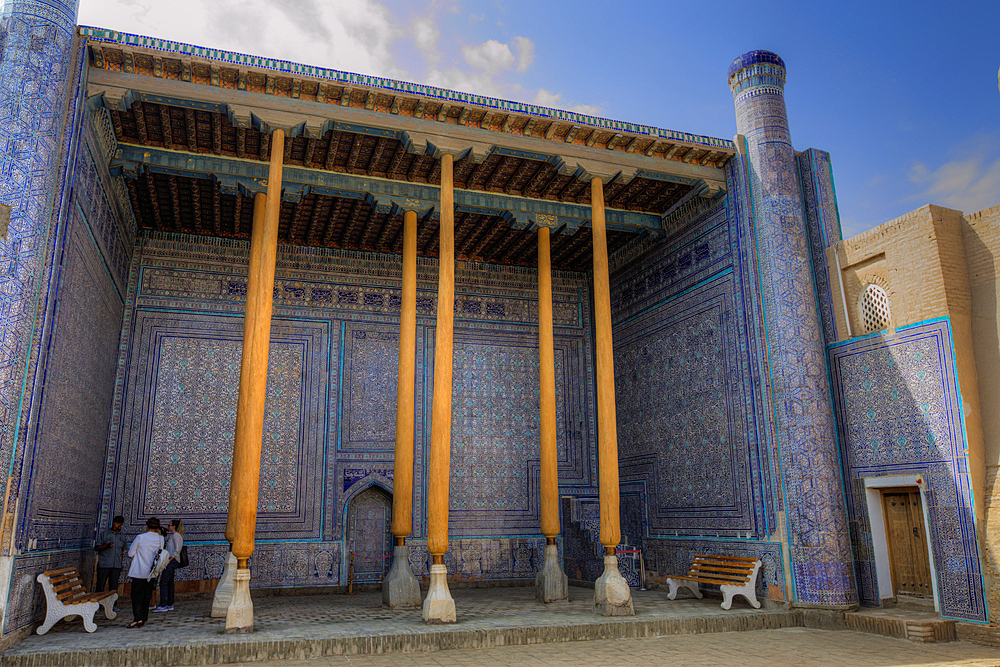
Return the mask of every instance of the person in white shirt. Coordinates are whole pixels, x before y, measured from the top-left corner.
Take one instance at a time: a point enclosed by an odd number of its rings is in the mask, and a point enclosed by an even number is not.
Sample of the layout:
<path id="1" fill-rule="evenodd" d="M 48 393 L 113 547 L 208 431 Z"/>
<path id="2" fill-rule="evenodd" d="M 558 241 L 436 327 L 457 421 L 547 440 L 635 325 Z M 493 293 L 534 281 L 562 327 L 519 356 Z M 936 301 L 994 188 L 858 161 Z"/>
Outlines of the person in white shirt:
<path id="1" fill-rule="evenodd" d="M 128 555 L 132 559 L 128 575 L 131 579 L 131 596 L 134 621 L 125 627 L 129 628 L 141 628 L 148 618 L 149 605 L 154 583 L 149 580 L 149 576 L 158 554 L 165 544 L 160 531 L 160 521 L 155 517 L 151 517 L 146 521 L 147 531 L 137 536 L 129 547 Z"/>
<path id="2" fill-rule="evenodd" d="M 166 567 L 160 576 L 159 582 L 160 586 L 160 599 L 159 606 L 152 610 L 155 612 L 174 611 L 175 580 L 174 579 L 176 570 L 180 565 L 180 554 L 183 543 L 183 536 L 184 528 L 181 519 L 174 519 L 169 523 L 166 545 L 170 558 Z"/>

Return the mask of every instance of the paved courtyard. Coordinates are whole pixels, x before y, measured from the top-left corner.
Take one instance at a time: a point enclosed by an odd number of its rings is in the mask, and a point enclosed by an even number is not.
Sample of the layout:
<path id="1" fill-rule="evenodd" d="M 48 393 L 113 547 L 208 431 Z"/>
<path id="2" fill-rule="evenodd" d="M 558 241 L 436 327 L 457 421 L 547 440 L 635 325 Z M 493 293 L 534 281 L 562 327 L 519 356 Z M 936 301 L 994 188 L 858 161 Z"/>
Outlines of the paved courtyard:
<path id="1" fill-rule="evenodd" d="M 98 632 L 86 634 L 79 620 L 58 623 L 46 636 L 31 635 L 0 656 L 0 666 L 161 666 L 219 664 L 249 664 L 279 667 L 474 665 L 585 665 L 608 664 L 737 665 L 744 667 L 755 665 L 996 665 L 1000 667 L 1000 650 L 964 643 L 922 644 L 847 631 L 805 630 L 802 612 L 754 609 L 740 599 L 726 612 L 713 599 L 668 601 L 663 591 L 634 591 L 636 617 L 605 619 L 592 613 L 592 589 L 570 587 L 570 602 L 543 606 L 535 601 L 533 588 L 454 589 L 459 623 L 432 627 L 422 623 L 419 610 L 393 612 L 382 609 L 380 592 L 364 592 L 357 595 L 308 595 L 255 598 L 255 632 L 248 635 L 221 635 L 225 620 L 210 618 L 210 600 L 179 601 L 175 612 L 151 613 L 149 625 L 136 631 L 123 627 L 132 619 L 129 607 L 113 621 L 98 617 Z"/>
<path id="2" fill-rule="evenodd" d="M 338 656 L 308 660 L 269 661 L 252 665 L 271 667 L 463 667 L 475 665 L 502 667 L 629 665 L 675 665 L 679 667 L 776 667 L 786 665 L 873 667 L 925 667 L 951 665 L 990 667 L 1000 665 L 1000 650 L 962 642 L 925 644 L 847 631 L 829 631 L 800 628 L 787 628 L 774 630 L 667 636 L 651 638 L 562 643 L 469 650 L 450 650 L 419 654 L 402 654 L 383 656 Z"/>

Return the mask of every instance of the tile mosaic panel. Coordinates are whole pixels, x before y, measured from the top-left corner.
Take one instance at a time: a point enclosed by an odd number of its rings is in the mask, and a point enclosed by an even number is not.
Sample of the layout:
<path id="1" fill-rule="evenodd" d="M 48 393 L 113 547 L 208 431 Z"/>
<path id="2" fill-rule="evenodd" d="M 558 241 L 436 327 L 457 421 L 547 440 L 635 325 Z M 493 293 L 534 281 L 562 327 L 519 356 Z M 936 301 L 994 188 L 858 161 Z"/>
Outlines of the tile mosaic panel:
<path id="1" fill-rule="evenodd" d="M 236 318 L 140 309 L 135 311 L 127 393 L 120 425 L 121 449 L 114 472 L 115 506 L 109 514 L 121 513 L 126 519 L 125 531 L 139 532 L 148 516 L 183 518 L 189 540 L 219 539 L 226 523 L 240 368 L 242 321 Z M 260 521 L 258 539 L 319 539 L 322 515 L 319 497 L 312 492 L 321 478 L 325 419 L 327 411 L 329 332 L 324 323 L 292 322 L 276 318 L 272 323 L 258 506 Z"/>
<path id="2" fill-rule="evenodd" d="M 758 445 L 760 404 L 750 352 L 756 348 L 749 338 L 745 301 L 745 267 L 739 259 L 744 251 L 738 219 L 727 198 L 705 204 L 676 226 L 675 232 L 662 241 L 648 241 L 625 252 L 632 256 L 615 258 L 621 267 L 612 276 L 619 449 L 622 490 L 631 489 L 641 496 L 640 510 L 646 523 L 629 539 L 638 540 L 650 535 L 678 534 L 741 537 L 764 536 L 773 519 L 769 452 Z M 623 513 L 623 527 L 629 522 Z"/>
<path id="3" fill-rule="evenodd" d="M 754 60 L 758 57 L 773 57 L 767 52 L 756 52 L 729 77 L 735 101 L 738 132 L 746 137 L 746 157 L 736 157 L 738 197 L 748 204 L 756 240 L 755 260 L 757 264 L 766 331 L 767 367 L 776 448 L 782 472 L 795 601 L 801 604 L 842 607 L 856 604 L 848 529 L 830 395 L 822 322 L 817 304 L 810 248 L 797 166 L 791 143 L 783 94 L 784 69 L 769 60 Z"/>
<path id="4" fill-rule="evenodd" d="M 26 423 L 24 387 L 32 388 L 34 371 L 38 352 L 38 339 L 34 339 L 38 305 L 46 302 L 49 283 L 45 267 L 51 268 L 52 237 L 64 192 L 65 162 L 69 159 L 73 132 L 64 132 L 65 119 L 72 119 L 76 107 L 67 108 L 67 97 L 74 104 L 78 98 L 70 93 L 77 62 L 72 56 L 76 10 L 76 2 L 8 0 L 0 15 L 0 164 L 0 201 L 12 208 L 6 240 L 0 244 L 0 272 L 5 276 L 0 294 L 0 454 L 5 465 L 20 469 L 20 461 L 10 461 L 16 454 L 15 435 Z"/>
<path id="5" fill-rule="evenodd" d="M 234 414 L 248 244 L 180 235 L 144 233 L 139 239 L 130 274 L 106 475 L 102 520 L 121 510 L 133 527 L 145 516 L 141 509 L 173 507 L 194 513 L 184 518 L 191 548 L 212 550 L 222 537 L 225 501 Z M 344 540 L 348 503 L 374 484 L 392 493 L 399 303 L 399 259 L 363 253 L 284 247 L 279 249 L 270 368 L 299 366 L 299 375 L 267 386 L 280 393 L 281 413 L 298 415 L 287 433 L 276 424 L 277 443 L 299 442 L 293 455 L 286 445 L 276 461 L 263 457 L 274 473 L 262 473 L 259 537 L 296 551 L 314 539 L 318 545 L 338 545 L 337 577 L 345 577 Z M 537 499 L 537 287 L 534 272 L 467 263 L 456 272 L 457 292 L 451 532 L 453 572 L 459 577 L 505 578 L 533 576 L 545 541 L 539 534 Z M 589 291 L 585 275 L 554 275 L 558 401 L 563 410 L 558 420 L 561 494 L 593 493 L 596 476 Z M 436 265 L 423 260 L 418 265 L 417 397 L 413 546 L 417 563 L 425 529 L 423 498 L 433 351 Z M 266 574 L 255 586 L 290 585 L 284 574 Z"/>
<path id="6" fill-rule="evenodd" d="M 831 160 L 829 153 L 815 149 L 810 149 L 796 155 L 800 178 L 814 276 L 825 341 L 829 344 L 837 341 L 836 323 L 833 305 L 834 296 L 826 258 L 826 249 L 841 241 L 841 228 L 833 180 Z"/>
<path id="7" fill-rule="evenodd" d="M 872 528 L 866 505 L 865 478 L 920 474 L 925 481 L 924 494 L 929 517 L 932 556 L 937 575 L 942 616 L 985 623 L 987 615 L 968 470 L 968 456 L 955 366 L 951 328 L 947 317 L 897 329 L 893 334 L 855 338 L 829 347 L 841 446 L 848 486 L 847 502 L 859 596 L 864 605 L 881 605 L 872 546 Z"/>

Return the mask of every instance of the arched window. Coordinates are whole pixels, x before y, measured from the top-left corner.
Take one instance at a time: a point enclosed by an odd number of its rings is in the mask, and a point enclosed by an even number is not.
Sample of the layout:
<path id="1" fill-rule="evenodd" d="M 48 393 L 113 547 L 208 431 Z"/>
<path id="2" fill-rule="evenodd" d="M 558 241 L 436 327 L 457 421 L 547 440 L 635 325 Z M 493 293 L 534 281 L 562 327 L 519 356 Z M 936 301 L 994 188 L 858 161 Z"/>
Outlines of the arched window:
<path id="1" fill-rule="evenodd" d="M 876 284 L 870 284 L 865 289 L 860 302 L 860 317 L 864 334 L 871 333 L 888 329 L 891 325 L 891 312 L 888 294 L 882 287 Z"/>

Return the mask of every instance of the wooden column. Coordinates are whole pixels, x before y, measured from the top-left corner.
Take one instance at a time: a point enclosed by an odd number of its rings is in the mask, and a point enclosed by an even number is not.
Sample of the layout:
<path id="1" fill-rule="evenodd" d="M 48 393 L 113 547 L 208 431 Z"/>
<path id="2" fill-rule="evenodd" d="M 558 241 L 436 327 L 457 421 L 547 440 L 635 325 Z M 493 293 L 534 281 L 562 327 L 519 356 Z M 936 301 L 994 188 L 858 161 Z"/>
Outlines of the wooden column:
<path id="1" fill-rule="evenodd" d="M 246 569 L 248 560 L 254 550 L 254 544 L 264 415 L 278 227 L 280 213 L 284 132 L 276 129 L 272 135 L 271 154 L 263 228 L 257 257 L 250 259 L 259 266 L 258 274 L 251 273 L 248 283 L 248 301 L 253 300 L 253 321 L 245 324 L 244 364 L 249 361 L 249 372 L 241 367 L 241 384 L 238 402 L 238 414 L 244 415 L 243 431 L 238 428 L 234 450 L 234 473 L 232 482 L 237 510 L 234 522 L 233 554 L 237 559 L 239 569 Z M 257 205 L 262 201 L 258 194 Z M 246 385 L 242 385 L 245 373 Z"/>
<path id="2" fill-rule="evenodd" d="M 558 501 L 558 470 L 555 393 L 554 344 L 550 245 L 550 229 L 541 226 L 538 231 L 538 291 L 539 353 L 540 497 L 541 530 L 547 541 L 543 564 L 536 577 L 536 599 L 544 603 L 568 599 L 568 579 L 562 569 L 556 539 L 560 531 Z"/>
<path id="3" fill-rule="evenodd" d="M 600 526 L 600 539 L 608 554 L 612 555 L 620 540 L 619 484 L 613 352 L 610 301 L 610 294 L 603 186 L 602 180 L 595 176 L 592 180 L 592 221 L 595 329 L 598 417 Z"/>
<path id="4" fill-rule="evenodd" d="M 618 570 L 616 548 L 620 542 L 619 487 L 619 476 L 615 400 L 615 387 L 608 259 L 602 178 L 594 177 L 592 181 L 592 223 L 596 365 L 597 379 L 600 519 L 600 539 L 605 548 L 605 571 L 595 583 L 595 609 L 603 615 L 635 615 L 629 587 Z"/>
<path id="5" fill-rule="evenodd" d="M 394 480 L 391 531 L 395 539 L 392 566 L 382 583 L 383 605 L 390 609 L 419 608 L 421 600 L 419 583 L 410 569 L 408 548 L 404 541 L 412 530 L 412 511 L 415 408 L 414 403 L 416 328 L 416 260 L 417 218 L 415 211 L 405 211 L 404 216 L 399 353 L 397 391 L 397 410 L 394 467 Z"/>
<path id="6" fill-rule="evenodd" d="M 233 597 L 234 576 L 238 563 L 233 554 L 239 505 L 237 478 L 242 475 L 245 456 L 244 450 L 248 443 L 250 413 L 247 400 L 242 399 L 250 396 L 253 366 L 251 341 L 257 324 L 258 299 L 254 297 L 259 291 L 265 219 L 266 195 L 258 192 L 254 199 L 254 210 L 248 273 L 247 297 L 245 307 L 244 329 L 236 423 L 229 491 L 229 498 L 225 536 L 230 546 L 224 569 L 213 595 L 212 617 L 226 617 Z"/>
<path id="7" fill-rule="evenodd" d="M 248 272 L 247 296 L 245 306 L 244 329 L 238 398 L 248 394 L 251 382 L 251 373 L 253 366 L 251 355 L 252 346 L 248 343 L 253 339 L 256 324 L 257 300 L 255 296 L 259 290 L 264 230 L 265 212 L 267 196 L 263 193 L 257 193 L 254 198 L 253 221 Z M 238 457 L 235 452 L 245 446 L 249 415 L 246 401 L 238 399 L 227 518 L 225 536 L 231 548 L 235 540 L 236 516 L 238 512 L 237 486 L 234 482 L 238 473 L 239 464 L 243 459 L 243 453 Z"/>
<path id="8" fill-rule="evenodd" d="M 428 550 L 432 557 L 430 588 L 423 604 L 422 619 L 428 623 L 450 623 L 456 621 L 455 605 L 447 586 L 447 575 L 443 557 L 448 548 L 448 532 L 453 352 L 454 289 L 454 230 L 453 155 L 444 153 L 441 158 L 440 192 L 441 200 L 440 223 L 438 301 L 437 310 L 431 438 L 428 471 Z"/>
<path id="9" fill-rule="evenodd" d="M 434 563 L 443 563 L 443 554 L 448 550 L 448 523 L 449 503 L 453 346 L 454 299 L 454 216 L 453 193 L 453 156 L 445 153 L 441 159 L 439 274 L 434 371 L 432 420 L 428 478 L 428 549 Z"/>
<path id="10" fill-rule="evenodd" d="M 403 545 L 412 528 L 413 465 L 414 451 L 414 429 L 415 411 L 414 404 L 416 328 L 416 259 L 417 217 L 415 211 L 404 211 L 404 217 L 400 327 L 394 469 L 391 531 L 397 545 Z"/>
<path id="11" fill-rule="evenodd" d="M 550 245 L 550 229 L 541 226 L 538 231 L 538 291 L 540 410 L 540 454 L 541 530 L 549 545 L 553 544 L 560 531 L 558 504 L 558 482 L 554 358 L 554 342 Z"/>

